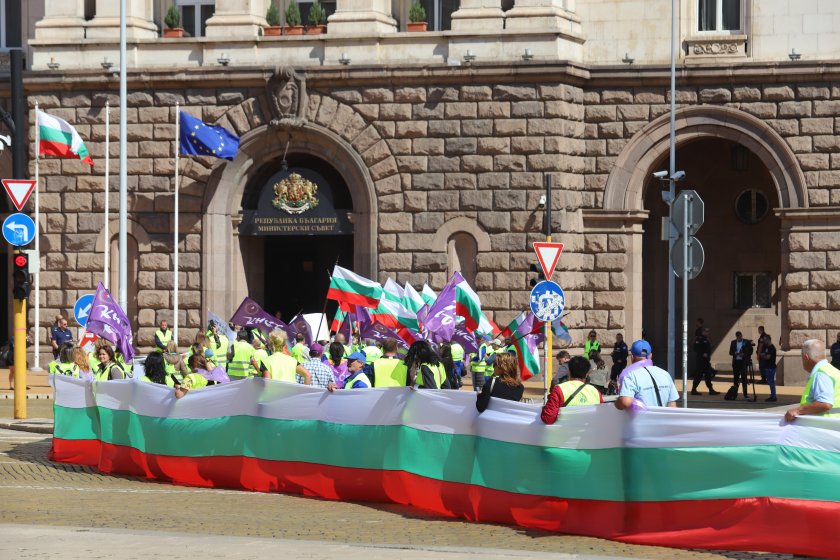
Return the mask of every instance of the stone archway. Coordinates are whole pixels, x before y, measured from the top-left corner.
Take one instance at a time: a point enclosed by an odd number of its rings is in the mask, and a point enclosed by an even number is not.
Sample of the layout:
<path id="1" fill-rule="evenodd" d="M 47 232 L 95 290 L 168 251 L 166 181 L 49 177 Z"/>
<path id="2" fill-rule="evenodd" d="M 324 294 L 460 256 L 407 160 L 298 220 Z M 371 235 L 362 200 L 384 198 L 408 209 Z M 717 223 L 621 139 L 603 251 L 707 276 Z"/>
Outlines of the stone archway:
<path id="1" fill-rule="evenodd" d="M 619 155 L 606 183 L 603 210 L 584 212 L 590 228 L 596 225 L 600 230 L 624 235 L 627 252 L 625 322 L 625 336 L 638 337 L 643 333 L 642 317 L 643 313 L 643 225 L 649 216 L 644 204 L 645 189 L 656 164 L 666 158 L 669 150 L 670 116 L 665 114 L 652 122 L 634 136 Z M 680 109 L 676 115 L 676 144 L 678 149 L 688 143 L 704 138 L 724 139 L 740 144 L 756 155 L 768 172 L 777 196 L 781 210 L 807 208 L 809 203 L 804 175 L 793 152 L 783 138 L 764 122 L 748 114 L 733 108 L 713 106 L 697 106 Z M 785 296 L 782 292 L 783 331 L 787 331 L 785 316 Z M 784 272 L 787 256 L 783 248 L 781 267 Z"/>
<path id="2" fill-rule="evenodd" d="M 243 258 L 239 247 L 237 230 L 241 216 L 241 202 L 247 185 L 264 163 L 281 159 L 288 146 L 289 153 L 306 154 L 325 159 L 345 178 L 353 200 L 355 225 L 354 244 L 354 268 L 361 274 L 375 278 L 377 270 L 376 247 L 378 216 L 375 192 L 382 189 L 381 183 L 391 184 L 388 177 L 381 177 L 376 183 L 366 155 L 379 145 L 378 140 L 364 144 L 368 149 L 361 153 L 342 135 L 316 122 L 303 122 L 293 126 L 260 125 L 242 135 L 238 154 L 233 162 L 215 170 L 210 176 L 205 193 L 202 229 L 203 235 L 203 271 L 202 299 L 206 307 L 226 313 L 231 312 L 244 296 L 248 295 Z"/>

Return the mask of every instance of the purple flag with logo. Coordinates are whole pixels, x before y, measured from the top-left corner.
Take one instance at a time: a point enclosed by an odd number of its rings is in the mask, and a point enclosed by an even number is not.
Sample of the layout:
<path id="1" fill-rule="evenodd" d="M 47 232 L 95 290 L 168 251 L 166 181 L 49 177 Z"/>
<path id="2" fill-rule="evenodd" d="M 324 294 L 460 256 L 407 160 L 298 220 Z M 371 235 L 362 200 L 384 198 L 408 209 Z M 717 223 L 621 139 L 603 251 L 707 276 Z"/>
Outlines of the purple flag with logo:
<path id="1" fill-rule="evenodd" d="M 464 349 L 465 353 L 476 353 L 478 350 L 478 344 L 474 334 L 467 331 L 463 323 L 456 325 L 453 334 L 451 338 L 451 342 L 460 344 Z"/>
<path id="2" fill-rule="evenodd" d="M 360 323 L 360 335 L 363 340 L 369 339 L 378 342 L 382 342 L 389 338 L 395 339 L 400 347 L 407 350 L 409 346 L 407 342 L 400 337 L 394 330 L 380 323 L 375 323 L 369 322 L 367 323 Z"/>
<path id="3" fill-rule="evenodd" d="M 86 331 L 97 335 L 113 343 L 127 362 L 131 361 L 135 354 L 133 343 L 133 337 L 129 320 L 126 314 L 113 298 L 110 293 L 100 282 L 97 287 L 86 327 Z"/>
<path id="4" fill-rule="evenodd" d="M 431 334 L 433 339 L 439 341 L 447 341 L 451 340 L 456 324 L 456 305 L 455 301 L 456 293 L 456 286 L 465 280 L 460 273 L 455 272 L 441 291 L 439 295 L 422 320 L 427 331 Z"/>
<path id="5" fill-rule="evenodd" d="M 289 325 L 295 333 L 300 333 L 305 336 L 304 343 L 308 346 L 312 344 L 313 340 L 312 334 L 310 330 L 309 325 L 303 315 L 300 313 L 293 318 Z M 290 341 L 294 340 L 294 335 L 290 335 Z"/>
<path id="6" fill-rule="evenodd" d="M 246 296 L 241 304 L 230 320 L 231 323 L 247 328 L 255 328 L 268 333 L 275 329 L 279 329 L 284 331 L 289 332 L 289 326 L 282 321 L 267 313 L 255 301 Z"/>

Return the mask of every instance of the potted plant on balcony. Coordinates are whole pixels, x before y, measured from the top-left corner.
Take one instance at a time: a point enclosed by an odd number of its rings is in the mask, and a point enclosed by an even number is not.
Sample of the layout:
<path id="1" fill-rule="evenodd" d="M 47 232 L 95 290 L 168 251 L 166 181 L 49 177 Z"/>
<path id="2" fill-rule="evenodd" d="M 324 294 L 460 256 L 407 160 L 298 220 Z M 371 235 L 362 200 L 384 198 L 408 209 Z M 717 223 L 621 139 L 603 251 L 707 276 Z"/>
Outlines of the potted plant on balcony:
<path id="1" fill-rule="evenodd" d="M 164 38 L 178 38 L 183 37 L 184 29 L 180 27 L 180 11 L 175 5 L 171 5 L 165 15 L 164 20 L 166 27 L 164 31 Z"/>
<path id="2" fill-rule="evenodd" d="M 303 27 L 301 24 L 301 16 L 299 7 L 296 0 L 292 0 L 286 10 L 286 22 L 285 35 L 303 35 Z"/>
<path id="3" fill-rule="evenodd" d="M 280 19 L 280 12 L 276 5 L 272 2 L 268 7 L 265 18 L 267 23 L 267 26 L 263 28 L 264 36 L 278 36 L 281 34 Z"/>
<path id="4" fill-rule="evenodd" d="M 326 12 L 318 0 L 315 0 L 310 8 L 308 19 L 310 24 L 307 29 L 307 34 L 310 35 L 321 34 L 326 32 Z"/>
<path id="5" fill-rule="evenodd" d="M 426 12 L 419 0 L 413 0 L 409 12 L 409 23 L 407 23 L 407 30 L 410 32 L 426 32 L 428 24 L 426 20 Z"/>

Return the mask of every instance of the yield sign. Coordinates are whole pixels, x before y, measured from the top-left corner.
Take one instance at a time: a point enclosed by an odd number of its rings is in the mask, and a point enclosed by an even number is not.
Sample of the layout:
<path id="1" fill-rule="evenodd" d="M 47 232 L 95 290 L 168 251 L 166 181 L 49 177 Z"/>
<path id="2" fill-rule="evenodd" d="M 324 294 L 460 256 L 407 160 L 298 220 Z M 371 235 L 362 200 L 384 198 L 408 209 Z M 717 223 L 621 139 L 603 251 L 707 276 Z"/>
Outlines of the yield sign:
<path id="1" fill-rule="evenodd" d="M 17 210 L 22 211 L 24 207 L 35 187 L 36 182 L 32 180 L 2 179 L 2 184 Z"/>
<path id="2" fill-rule="evenodd" d="M 534 242 L 534 248 L 545 276 L 546 280 L 550 280 L 555 269 L 564 245 L 562 243 L 546 242 Z"/>

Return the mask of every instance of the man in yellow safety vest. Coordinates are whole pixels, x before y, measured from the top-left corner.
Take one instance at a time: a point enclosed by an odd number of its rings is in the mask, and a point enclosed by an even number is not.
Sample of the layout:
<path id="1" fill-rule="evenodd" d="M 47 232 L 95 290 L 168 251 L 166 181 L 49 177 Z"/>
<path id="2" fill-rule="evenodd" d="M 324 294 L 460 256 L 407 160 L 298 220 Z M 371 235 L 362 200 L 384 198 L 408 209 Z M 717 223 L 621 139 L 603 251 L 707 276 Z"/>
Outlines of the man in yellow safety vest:
<path id="1" fill-rule="evenodd" d="M 827 417 L 840 417 L 840 370 L 831 365 L 825 357 L 825 345 L 823 341 L 815 339 L 804 341 L 801 349 L 803 369 L 810 374 L 798 407 L 790 408 L 786 413 L 785 418 L 789 422 L 794 420 L 801 415 L 819 415 Z"/>

